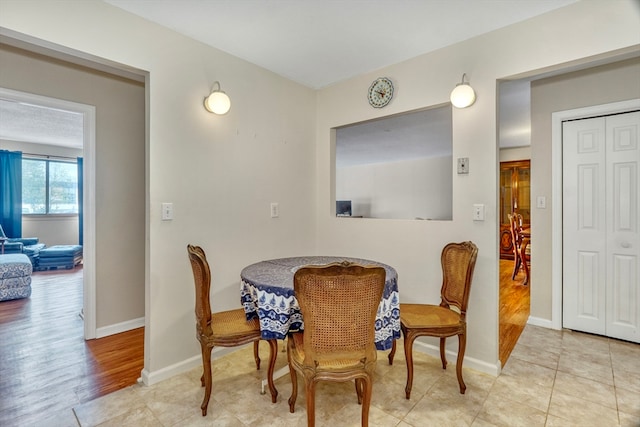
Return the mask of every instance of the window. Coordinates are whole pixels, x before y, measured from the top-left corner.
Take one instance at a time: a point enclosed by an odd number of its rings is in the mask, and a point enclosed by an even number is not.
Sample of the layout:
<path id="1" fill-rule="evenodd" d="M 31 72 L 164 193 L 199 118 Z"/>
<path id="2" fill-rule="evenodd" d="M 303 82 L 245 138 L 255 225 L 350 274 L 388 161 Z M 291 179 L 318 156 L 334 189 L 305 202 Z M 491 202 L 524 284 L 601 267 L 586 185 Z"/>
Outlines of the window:
<path id="1" fill-rule="evenodd" d="M 22 206 L 23 214 L 78 214 L 78 185 L 77 166 L 76 162 L 44 159 L 22 159 L 22 175 L 23 179 L 22 188 Z"/>

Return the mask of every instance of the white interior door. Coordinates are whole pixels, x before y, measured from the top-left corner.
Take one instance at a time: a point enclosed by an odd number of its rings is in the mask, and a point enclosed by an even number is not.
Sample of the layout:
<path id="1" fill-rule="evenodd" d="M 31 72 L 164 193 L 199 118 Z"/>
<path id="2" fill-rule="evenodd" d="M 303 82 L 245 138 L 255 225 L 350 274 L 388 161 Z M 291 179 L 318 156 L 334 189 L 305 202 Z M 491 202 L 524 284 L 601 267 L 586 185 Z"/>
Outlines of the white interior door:
<path id="1" fill-rule="evenodd" d="M 563 327 L 640 342 L 640 289 L 638 275 L 640 248 L 638 211 L 640 206 L 638 193 L 640 179 L 638 171 L 639 155 L 640 112 L 564 122 L 563 127 Z"/>

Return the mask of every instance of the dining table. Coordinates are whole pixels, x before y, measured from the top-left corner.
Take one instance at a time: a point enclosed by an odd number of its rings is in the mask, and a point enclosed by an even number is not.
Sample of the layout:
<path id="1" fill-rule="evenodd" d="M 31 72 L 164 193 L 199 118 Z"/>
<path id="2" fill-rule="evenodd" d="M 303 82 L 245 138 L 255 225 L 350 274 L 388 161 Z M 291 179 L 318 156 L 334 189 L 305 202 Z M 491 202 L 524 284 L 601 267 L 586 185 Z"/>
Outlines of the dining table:
<path id="1" fill-rule="evenodd" d="M 384 267 L 386 274 L 384 291 L 377 313 L 375 323 L 375 345 L 378 350 L 390 350 L 393 346 L 393 341 L 401 337 L 399 303 L 398 278 L 396 270 L 389 265 L 376 261 L 359 258 L 335 256 L 297 256 L 293 257 L 265 260 L 246 266 L 241 272 L 241 302 L 248 320 L 258 318 L 263 339 L 268 340 L 273 339 L 284 340 L 290 332 L 298 332 L 304 330 L 304 320 L 294 293 L 293 280 L 296 271 L 304 266 L 348 262 L 364 265 Z M 263 393 L 265 383 L 263 380 Z"/>
<path id="2" fill-rule="evenodd" d="M 245 267 L 241 272 L 241 302 L 248 320 L 259 318 L 262 339 L 285 339 L 288 333 L 304 330 L 304 322 L 293 290 L 293 276 L 299 268 L 310 265 L 326 265 L 332 263 L 345 261 L 362 265 L 382 266 L 386 273 L 384 293 L 377 312 L 375 327 L 375 343 L 378 350 L 390 350 L 394 340 L 400 338 L 399 296 L 398 289 L 397 272 L 393 267 L 376 261 L 358 258 L 333 256 L 301 256 L 260 261 Z"/>

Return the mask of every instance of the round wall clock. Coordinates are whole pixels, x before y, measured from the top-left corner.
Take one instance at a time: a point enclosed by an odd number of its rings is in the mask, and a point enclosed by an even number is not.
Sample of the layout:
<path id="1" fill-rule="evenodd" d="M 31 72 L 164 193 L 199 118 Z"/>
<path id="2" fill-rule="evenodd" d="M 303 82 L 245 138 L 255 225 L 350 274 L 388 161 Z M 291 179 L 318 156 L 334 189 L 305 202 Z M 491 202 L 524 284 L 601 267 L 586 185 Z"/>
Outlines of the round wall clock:
<path id="1" fill-rule="evenodd" d="M 392 82 L 389 78 L 381 77 L 373 81 L 373 82 L 369 88 L 368 93 L 368 98 L 370 105 L 376 108 L 381 108 L 387 105 L 391 100 L 393 96 L 394 90 Z"/>

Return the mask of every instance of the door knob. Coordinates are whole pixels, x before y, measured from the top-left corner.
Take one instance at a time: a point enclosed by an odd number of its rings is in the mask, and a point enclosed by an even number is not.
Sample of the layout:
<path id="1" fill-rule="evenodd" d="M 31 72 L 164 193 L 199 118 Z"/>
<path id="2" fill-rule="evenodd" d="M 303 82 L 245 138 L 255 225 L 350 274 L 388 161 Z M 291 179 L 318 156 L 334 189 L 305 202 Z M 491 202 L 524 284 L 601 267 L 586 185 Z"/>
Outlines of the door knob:
<path id="1" fill-rule="evenodd" d="M 621 245 L 624 248 L 630 248 L 632 245 L 628 242 L 622 242 Z"/>

